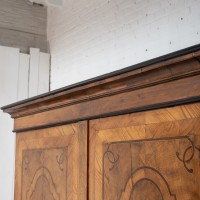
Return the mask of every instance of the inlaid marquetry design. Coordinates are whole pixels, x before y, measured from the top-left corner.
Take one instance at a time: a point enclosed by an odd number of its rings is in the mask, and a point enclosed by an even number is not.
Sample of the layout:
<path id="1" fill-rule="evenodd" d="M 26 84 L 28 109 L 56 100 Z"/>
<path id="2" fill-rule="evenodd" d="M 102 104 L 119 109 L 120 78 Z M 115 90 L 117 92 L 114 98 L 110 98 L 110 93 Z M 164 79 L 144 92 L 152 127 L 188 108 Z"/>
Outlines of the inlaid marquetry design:
<path id="1" fill-rule="evenodd" d="M 22 200 L 42 200 L 46 199 L 51 200 L 62 200 L 66 199 L 66 193 L 61 193 L 59 192 L 67 189 L 67 147 L 61 147 L 59 148 L 38 149 L 26 150 L 23 151 L 22 182 Z M 62 184 L 59 183 L 62 181 Z"/>
<path id="2" fill-rule="evenodd" d="M 85 200 L 87 196 L 86 194 L 87 188 L 87 159 L 86 155 L 87 151 L 87 122 L 81 122 L 73 124 L 60 126 L 23 133 L 17 135 L 16 167 L 15 180 L 15 200 L 80 200 L 78 199 Z"/>
<path id="3" fill-rule="evenodd" d="M 189 105 L 151 111 L 103 119 L 93 120 L 90 125 L 90 171 L 89 175 L 90 179 L 90 199 L 101 200 L 169 200 L 200 200 L 200 154 L 199 150 L 200 138 L 200 132 L 199 119 L 200 111 L 196 104 Z"/>
<path id="4" fill-rule="evenodd" d="M 181 159 L 180 154 L 179 152 L 176 152 L 177 157 L 183 164 L 185 168 L 189 173 L 193 173 L 193 169 L 188 167 L 188 164 L 193 160 L 195 152 L 198 151 L 199 153 L 199 160 L 200 158 L 200 146 L 196 147 L 198 146 L 195 146 L 193 141 L 188 137 L 189 138 L 187 138 L 189 142 L 189 147 L 188 145 L 186 149 L 185 147 L 185 152 L 184 150 L 183 155 Z M 188 155 L 189 153 L 189 157 Z"/>
<path id="5" fill-rule="evenodd" d="M 46 186 L 49 187 L 49 190 L 47 194 L 44 194 L 43 189 L 42 187 L 41 196 L 43 197 L 47 195 L 51 196 L 52 198 L 50 199 L 60 200 L 60 196 L 57 192 L 50 172 L 47 168 L 43 167 L 41 167 L 41 168 L 37 170 L 31 183 L 30 189 L 27 191 L 26 198 L 28 200 L 35 199 L 31 197 L 35 196 L 33 195 L 38 193 L 36 191 L 37 185 L 43 185 L 41 186 L 44 187 L 46 180 Z M 41 181 L 41 184 L 40 183 Z"/>
<path id="6" fill-rule="evenodd" d="M 188 192 L 193 190 L 194 186 L 190 185 L 194 177 L 192 176 L 188 176 L 188 172 L 177 157 L 176 149 L 181 151 L 182 147 L 188 147 L 188 141 L 193 144 L 193 136 L 190 137 L 163 138 L 161 139 L 151 139 L 134 141 L 120 142 L 116 142 L 104 144 L 105 150 L 106 148 L 103 158 L 103 171 L 102 198 L 107 200 L 107 194 L 113 198 L 124 200 L 128 199 L 141 200 L 151 200 L 155 199 L 160 200 L 177 200 L 176 193 L 179 193 L 183 189 Z M 188 166 L 192 167 L 199 162 L 198 156 L 192 155 L 192 159 L 188 156 L 184 156 L 185 162 L 188 163 Z M 181 184 L 181 179 L 188 180 Z M 195 175 L 199 171 L 194 171 Z"/>
<path id="7" fill-rule="evenodd" d="M 176 195 L 172 194 L 169 186 L 167 181 L 159 171 L 155 169 L 150 167 L 145 166 L 139 168 L 134 171 L 132 175 L 129 179 L 125 187 L 125 189 L 121 196 L 120 200 L 126 200 L 127 196 L 128 193 L 131 200 L 132 199 L 150 199 L 148 198 L 159 200 L 164 200 L 162 199 L 171 200 L 176 200 Z"/>

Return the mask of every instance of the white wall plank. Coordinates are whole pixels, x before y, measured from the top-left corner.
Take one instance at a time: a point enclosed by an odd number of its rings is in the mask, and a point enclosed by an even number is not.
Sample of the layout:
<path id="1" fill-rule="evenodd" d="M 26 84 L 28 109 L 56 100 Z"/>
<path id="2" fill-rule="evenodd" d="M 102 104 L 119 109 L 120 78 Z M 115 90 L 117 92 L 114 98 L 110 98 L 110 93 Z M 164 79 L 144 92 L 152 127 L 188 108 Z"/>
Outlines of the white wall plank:
<path id="1" fill-rule="evenodd" d="M 15 48 L 5 47 L 0 46 L 0 84 L 1 96 L 4 98 L 0 98 L 0 105 L 4 104 L 4 103 L 8 104 L 12 103 L 17 100 L 17 87 L 18 75 L 19 55 L 19 49 Z"/>
<path id="2" fill-rule="evenodd" d="M 30 48 L 30 66 L 29 83 L 29 97 L 32 97 L 37 95 L 38 93 L 38 88 L 39 72 L 39 65 L 40 53 L 39 49 L 35 48 Z"/>
<path id="3" fill-rule="evenodd" d="M 26 54 L 24 54 L 20 53 L 19 64 L 18 81 L 18 101 L 28 98 L 28 87 L 29 71 L 29 67 L 30 55 Z"/>
<path id="4" fill-rule="evenodd" d="M 39 68 L 39 76 L 38 91 L 38 95 L 41 94 L 45 93 L 49 91 L 49 77 L 50 67 L 49 69 L 50 65 L 50 55 L 46 53 L 40 53 Z"/>
<path id="5" fill-rule="evenodd" d="M 13 127 L 13 121 L 8 114 L 6 114 L 0 111 L 0 163 L 1 161 L 0 168 L 0 186 L 1 190 L 0 195 L 0 199 L 10 200 L 14 200 L 14 194 L 13 190 L 14 186 L 14 164 L 15 158 L 14 160 L 15 154 L 15 135 L 12 131 Z M 4 47 L 0 47 L 0 106 L 2 106 L 17 101 L 18 70 L 19 60 L 19 49 Z"/>
<path id="6" fill-rule="evenodd" d="M 31 48 L 30 51 L 30 55 L 20 53 L 19 49 L 0 46 L 0 107 L 26 98 L 30 95 L 29 97 L 41 93 L 48 92 L 49 88 L 49 71 L 50 55 L 45 53 L 40 53 L 39 49 Z M 5 188 L 0 191 L 0 200 L 14 200 L 14 178 L 15 144 L 15 135 L 12 131 L 13 127 L 13 121 L 8 114 L 3 113 L 0 109 L 0 188 Z"/>

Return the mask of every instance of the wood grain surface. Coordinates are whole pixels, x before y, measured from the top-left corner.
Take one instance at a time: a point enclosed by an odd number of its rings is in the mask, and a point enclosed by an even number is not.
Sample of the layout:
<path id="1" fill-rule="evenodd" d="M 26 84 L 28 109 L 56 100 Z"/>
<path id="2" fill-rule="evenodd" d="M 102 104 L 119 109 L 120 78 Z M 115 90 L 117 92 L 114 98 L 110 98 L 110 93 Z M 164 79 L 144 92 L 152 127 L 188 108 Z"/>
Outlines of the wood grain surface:
<path id="1" fill-rule="evenodd" d="M 200 128 L 199 124 L 200 120 L 200 104 L 195 104 L 185 105 L 169 108 L 149 111 L 133 114 L 90 121 L 89 152 L 89 199 L 102 199 L 107 200 L 116 199 L 125 200 L 129 199 L 140 200 L 158 200 L 162 199 L 171 200 L 198 200 L 200 197 L 199 186 L 200 178 L 199 174 L 200 170 L 199 148 Z"/>
<path id="2" fill-rule="evenodd" d="M 85 200 L 125 200 L 129 199 L 140 200 L 200 200 L 200 194 L 200 73 L 200 51 L 189 54 L 109 77 L 69 87 L 8 106 L 2 109 L 14 118 L 14 127 L 17 134 L 16 172 L 15 183 L 15 200 L 36 200 L 45 199 L 64 200 L 68 199 Z"/>
<path id="3" fill-rule="evenodd" d="M 15 184 L 15 200 L 38 200 L 42 199 L 57 200 L 74 199 L 72 200 L 86 199 L 87 185 L 87 122 L 81 122 L 79 123 L 73 124 L 66 126 L 61 126 L 49 129 L 25 133 L 17 135 L 16 169 Z"/>

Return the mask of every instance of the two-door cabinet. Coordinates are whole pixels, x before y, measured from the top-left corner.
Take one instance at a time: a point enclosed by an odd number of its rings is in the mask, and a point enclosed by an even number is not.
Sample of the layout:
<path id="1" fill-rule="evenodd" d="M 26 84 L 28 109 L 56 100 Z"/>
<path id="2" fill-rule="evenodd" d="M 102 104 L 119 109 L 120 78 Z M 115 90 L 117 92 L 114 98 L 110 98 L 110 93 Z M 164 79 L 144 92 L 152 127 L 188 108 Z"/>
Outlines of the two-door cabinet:
<path id="1" fill-rule="evenodd" d="M 14 130 L 17 134 L 16 145 L 15 190 L 15 200 L 139 200 L 200 200 L 200 45 L 189 48 L 115 72 L 73 85 L 3 107 L 2 109 L 14 118 Z"/>

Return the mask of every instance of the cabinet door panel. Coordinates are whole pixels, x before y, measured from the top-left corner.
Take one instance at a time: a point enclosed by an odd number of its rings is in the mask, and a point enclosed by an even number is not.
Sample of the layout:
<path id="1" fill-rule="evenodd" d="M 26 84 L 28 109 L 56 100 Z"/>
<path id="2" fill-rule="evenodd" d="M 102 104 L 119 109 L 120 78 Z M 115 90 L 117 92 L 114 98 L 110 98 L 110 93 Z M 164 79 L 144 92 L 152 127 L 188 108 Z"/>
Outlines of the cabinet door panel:
<path id="1" fill-rule="evenodd" d="M 90 192 L 89 199 L 120 200 L 125 200 L 129 199 L 138 200 L 192 200 L 196 200 L 200 199 L 200 189 L 199 191 L 200 174 L 200 103 L 191 104 L 169 108 L 149 111 L 127 115 L 96 120 L 90 121 L 90 131 L 89 164 L 89 183 Z"/>
<path id="2" fill-rule="evenodd" d="M 87 122 L 80 122 L 80 123 L 69 125 L 28 132 L 17 135 L 16 171 L 15 194 L 15 200 L 62 200 L 71 199 L 73 200 L 78 199 L 82 200 L 86 199 L 87 177 Z"/>

